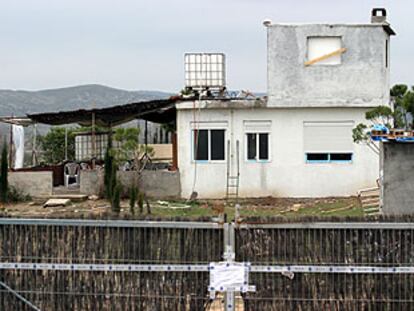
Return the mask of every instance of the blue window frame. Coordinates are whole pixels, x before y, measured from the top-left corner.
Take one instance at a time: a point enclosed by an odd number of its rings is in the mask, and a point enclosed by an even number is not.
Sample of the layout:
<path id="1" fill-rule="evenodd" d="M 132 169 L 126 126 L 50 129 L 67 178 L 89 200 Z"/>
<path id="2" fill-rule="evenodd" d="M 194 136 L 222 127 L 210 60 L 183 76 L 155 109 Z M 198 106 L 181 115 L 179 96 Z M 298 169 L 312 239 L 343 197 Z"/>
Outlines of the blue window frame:
<path id="1" fill-rule="evenodd" d="M 353 157 L 353 153 L 306 153 L 305 158 L 306 156 L 306 162 L 309 163 L 352 163 Z"/>

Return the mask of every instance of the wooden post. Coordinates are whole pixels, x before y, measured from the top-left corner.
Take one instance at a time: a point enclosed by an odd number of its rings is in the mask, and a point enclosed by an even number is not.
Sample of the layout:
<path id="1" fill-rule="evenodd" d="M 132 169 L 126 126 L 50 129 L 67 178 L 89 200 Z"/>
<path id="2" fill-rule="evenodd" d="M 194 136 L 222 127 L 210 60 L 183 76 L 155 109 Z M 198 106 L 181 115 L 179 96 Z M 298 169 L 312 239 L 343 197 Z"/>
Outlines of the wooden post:
<path id="1" fill-rule="evenodd" d="M 33 125 L 33 135 L 32 152 L 32 166 L 36 166 L 37 164 L 36 146 L 37 142 L 37 125 L 35 122 Z"/>
<path id="2" fill-rule="evenodd" d="M 9 147 L 9 170 L 13 168 L 13 126 L 14 125 L 10 124 Z"/>
<path id="3" fill-rule="evenodd" d="M 174 171 L 178 170 L 178 158 L 177 141 L 177 136 L 176 132 L 173 132 L 171 137 L 172 143 L 172 165 L 171 170 Z"/>
<path id="4" fill-rule="evenodd" d="M 68 130 L 66 126 L 65 128 L 65 161 L 69 160 L 68 159 Z"/>
<path id="5" fill-rule="evenodd" d="M 96 168 L 95 167 L 96 157 L 96 144 L 95 127 L 95 112 L 93 112 L 92 115 L 92 169 Z"/>

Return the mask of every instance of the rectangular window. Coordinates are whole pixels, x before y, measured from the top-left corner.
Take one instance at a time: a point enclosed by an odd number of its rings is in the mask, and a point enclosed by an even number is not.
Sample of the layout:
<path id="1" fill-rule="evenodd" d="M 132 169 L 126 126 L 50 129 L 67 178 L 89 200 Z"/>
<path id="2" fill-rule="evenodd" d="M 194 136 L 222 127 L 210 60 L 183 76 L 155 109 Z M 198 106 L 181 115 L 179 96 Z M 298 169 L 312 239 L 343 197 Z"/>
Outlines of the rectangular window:
<path id="1" fill-rule="evenodd" d="M 257 143 L 256 136 L 257 138 L 257 134 L 254 134 L 251 133 L 247 134 L 247 159 L 250 160 L 256 160 Z"/>
<path id="2" fill-rule="evenodd" d="M 329 154 L 325 153 L 307 153 L 307 161 L 310 162 L 325 162 L 329 161 Z"/>
<path id="3" fill-rule="evenodd" d="M 304 147 L 306 162 L 309 163 L 318 163 L 316 162 L 332 163 L 339 162 L 337 163 L 352 162 L 353 158 L 353 149 L 352 130 L 354 122 L 352 121 L 334 121 L 330 122 L 304 122 Z"/>
<path id="4" fill-rule="evenodd" d="M 199 161 L 207 161 L 211 160 L 216 161 L 225 160 L 225 130 L 213 130 L 202 129 L 198 130 L 193 130 L 193 147 L 194 153 L 193 159 Z"/>
<path id="5" fill-rule="evenodd" d="M 341 49 L 342 46 L 341 37 L 308 37 L 307 44 L 307 60 L 310 61 L 323 57 L 337 51 Z M 341 53 L 338 53 L 324 59 L 322 59 L 314 63 L 313 65 L 336 65 L 341 64 Z"/>
<path id="6" fill-rule="evenodd" d="M 269 160 L 269 134 L 267 133 L 248 133 L 247 136 L 247 160 L 255 160 L 264 161 Z"/>
<path id="7" fill-rule="evenodd" d="M 352 161 L 352 153 L 331 153 L 330 156 L 330 161 L 333 162 L 337 161 L 340 162 L 342 161 L 347 162 Z"/>
<path id="8" fill-rule="evenodd" d="M 339 162 L 337 163 L 346 162 L 351 162 L 352 160 L 352 153 L 307 153 L 306 156 L 306 161 L 309 163 L 332 163 Z"/>
<path id="9" fill-rule="evenodd" d="M 224 130 L 212 130 L 210 131 L 211 135 L 211 151 L 210 149 L 211 155 L 211 160 L 224 160 L 225 158 L 224 153 L 225 155 L 225 139 Z"/>
<path id="10" fill-rule="evenodd" d="M 194 135 L 194 147 L 195 153 L 194 151 L 195 156 L 195 160 L 208 160 L 208 130 L 195 130 L 193 131 Z"/>

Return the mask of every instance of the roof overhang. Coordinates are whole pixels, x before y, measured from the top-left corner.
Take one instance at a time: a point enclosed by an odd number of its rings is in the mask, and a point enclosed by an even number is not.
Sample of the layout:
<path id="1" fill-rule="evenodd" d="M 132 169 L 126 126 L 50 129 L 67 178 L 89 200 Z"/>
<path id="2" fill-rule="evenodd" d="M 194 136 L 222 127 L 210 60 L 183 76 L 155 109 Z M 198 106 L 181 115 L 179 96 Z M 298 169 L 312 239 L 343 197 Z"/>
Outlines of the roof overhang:
<path id="1" fill-rule="evenodd" d="M 12 124 L 13 125 L 27 126 L 31 125 L 34 123 L 30 118 L 26 117 L 0 117 L 0 123 Z"/>
<path id="2" fill-rule="evenodd" d="M 115 126 L 128 122 L 135 119 L 142 119 L 157 123 L 170 123 L 176 120 L 176 112 L 175 103 L 184 100 L 180 97 L 176 96 L 167 99 L 155 100 L 133 103 L 105 108 L 85 110 L 85 109 L 52 113 L 29 114 L 28 118 L 37 123 L 41 123 L 51 125 L 60 125 L 76 123 L 83 126 L 90 126 L 94 121 L 96 125 L 104 127 Z"/>

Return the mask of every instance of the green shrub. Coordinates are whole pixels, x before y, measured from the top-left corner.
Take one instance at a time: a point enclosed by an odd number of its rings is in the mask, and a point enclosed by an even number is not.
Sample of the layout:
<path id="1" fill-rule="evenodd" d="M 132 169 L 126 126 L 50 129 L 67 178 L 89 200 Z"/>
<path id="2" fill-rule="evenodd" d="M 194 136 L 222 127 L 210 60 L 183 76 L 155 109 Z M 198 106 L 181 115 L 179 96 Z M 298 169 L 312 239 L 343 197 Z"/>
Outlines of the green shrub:
<path id="1" fill-rule="evenodd" d="M 26 194 L 25 194 L 14 187 L 9 187 L 8 192 L 8 202 L 15 203 L 22 202 L 26 202 L 31 200 L 31 196 Z"/>
<path id="2" fill-rule="evenodd" d="M 145 197 L 144 193 L 140 192 L 138 195 L 138 200 L 139 214 L 142 214 L 143 213 L 144 203 L 144 197 Z"/>
<path id="3" fill-rule="evenodd" d="M 117 184 L 114 188 L 112 196 L 111 206 L 113 212 L 119 214 L 120 212 L 120 204 L 122 188 L 121 184 Z"/>

